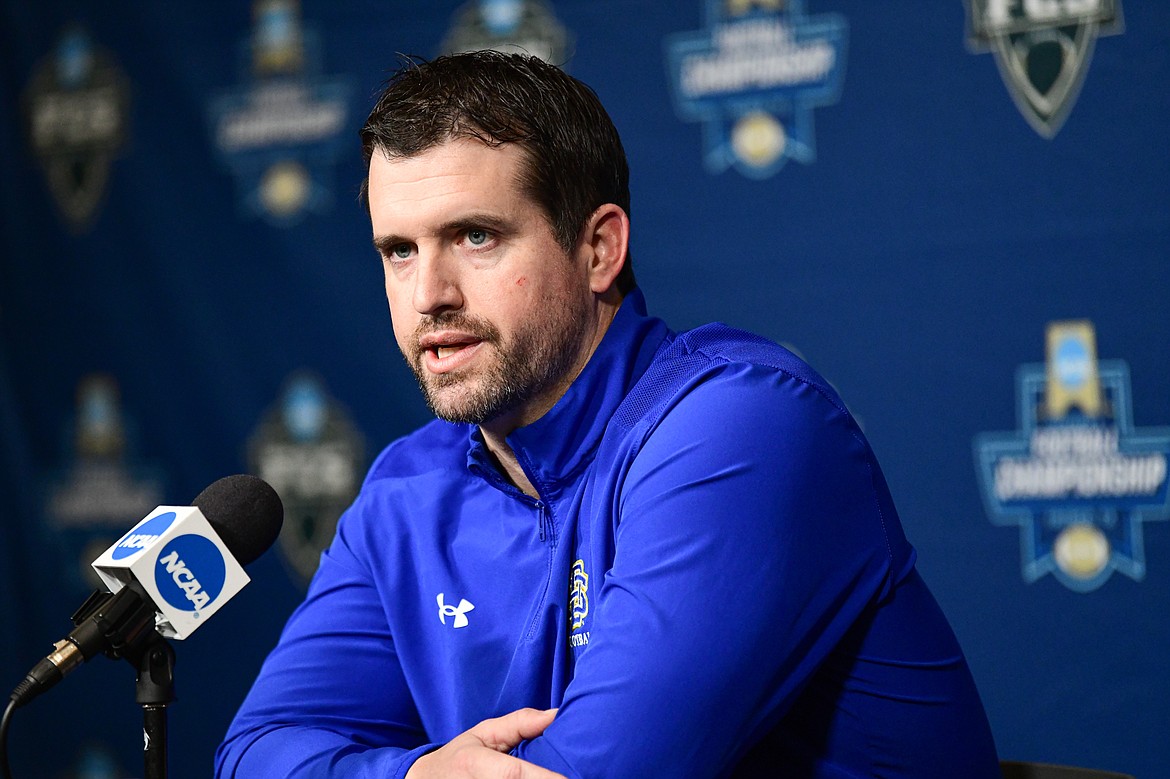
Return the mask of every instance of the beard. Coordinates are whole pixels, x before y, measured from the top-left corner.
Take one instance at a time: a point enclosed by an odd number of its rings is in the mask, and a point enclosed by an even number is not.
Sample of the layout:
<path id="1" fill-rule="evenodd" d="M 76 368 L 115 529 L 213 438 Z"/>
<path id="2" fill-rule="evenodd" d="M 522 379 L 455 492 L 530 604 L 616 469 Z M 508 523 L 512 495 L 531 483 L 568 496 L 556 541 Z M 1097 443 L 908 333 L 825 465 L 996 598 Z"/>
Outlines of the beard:
<path id="1" fill-rule="evenodd" d="M 519 408 L 561 382 L 574 366 L 582 347 L 587 325 L 587 311 L 580 306 L 574 308 L 568 301 L 558 300 L 546 308 L 550 316 L 544 320 L 530 319 L 506 342 L 497 328 L 485 319 L 457 312 L 449 312 L 426 318 L 416 328 L 413 339 L 412 354 L 404 354 L 418 382 L 428 406 L 436 416 L 449 422 L 484 424 Z M 488 351 L 487 362 L 468 371 L 430 375 L 423 366 L 424 350 L 418 346 L 419 339 L 428 332 L 443 328 L 452 328 L 474 335 Z"/>

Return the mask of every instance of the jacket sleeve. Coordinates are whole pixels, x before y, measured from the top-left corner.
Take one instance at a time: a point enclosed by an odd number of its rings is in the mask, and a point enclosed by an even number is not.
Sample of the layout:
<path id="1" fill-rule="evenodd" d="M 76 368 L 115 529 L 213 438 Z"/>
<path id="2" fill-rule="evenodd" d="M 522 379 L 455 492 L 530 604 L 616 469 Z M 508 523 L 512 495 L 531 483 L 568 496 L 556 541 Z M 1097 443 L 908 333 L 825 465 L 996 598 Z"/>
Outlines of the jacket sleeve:
<path id="1" fill-rule="evenodd" d="M 337 537 L 323 558 L 305 600 L 291 616 L 277 647 L 271 652 L 216 754 L 216 775 L 219 779 L 258 777 L 333 777 L 390 779 L 404 776 L 417 757 L 437 746 L 428 744 L 404 678 L 383 609 L 368 572 L 353 551 L 343 515 Z"/>
<path id="2" fill-rule="evenodd" d="M 748 365 L 732 365 L 705 376 L 680 395 L 637 451 L 616 491 L 618 521 L 613 535 L 612 564 L 597 593 L 589 642 L 580 655 L 556 719 L 541 737 L 520 745 L 515 754 L 571 777 L 714 777 L 727 772 L 759 738 L 779 721 L 825 658 L 872 601 L 888 586 L 892 562 L 869 448 L 844 408 L 817 388 L 780 372 Z"/>

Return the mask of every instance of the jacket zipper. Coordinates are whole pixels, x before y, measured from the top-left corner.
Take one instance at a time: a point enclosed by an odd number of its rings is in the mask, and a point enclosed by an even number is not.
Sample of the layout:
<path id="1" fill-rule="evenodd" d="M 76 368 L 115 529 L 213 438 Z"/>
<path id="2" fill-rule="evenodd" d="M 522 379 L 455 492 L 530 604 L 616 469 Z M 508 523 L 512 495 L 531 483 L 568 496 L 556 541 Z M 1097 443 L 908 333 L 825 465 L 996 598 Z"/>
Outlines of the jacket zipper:
<path id="1" fill-rule="evenodd" d="M 536 509 L 538 513 L 538 532 L 539 540 L 542 544 L 551 543 L 548 552 L 548 576 L 545 582 L 545 586 L 529 625 L 525 638 L 530 641 L 536 634 L 540 621 L 540 617 L 552 585 L 553 561 L 555 553 L 556 533 L 549 506 L 541 497 L 533 498 L 495 472 L 485 472 L 490 481 L 494 481 L 506 493 Z"/>

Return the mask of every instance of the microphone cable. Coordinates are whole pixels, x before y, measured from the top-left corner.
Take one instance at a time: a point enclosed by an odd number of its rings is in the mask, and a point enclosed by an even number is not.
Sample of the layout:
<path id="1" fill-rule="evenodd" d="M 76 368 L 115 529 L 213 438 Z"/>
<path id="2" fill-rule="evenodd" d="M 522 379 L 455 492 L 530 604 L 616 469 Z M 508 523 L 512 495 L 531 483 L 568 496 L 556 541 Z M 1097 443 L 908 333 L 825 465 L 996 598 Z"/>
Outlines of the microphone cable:
<path id="1" fill-rule="evenodd" d="M 13 713 L 17 707 L 15 700 L 10 699 L 0 720 L 0 767 L 3 779 L 13 779 L 8 757 L 8 733 L 12 718 Z"/>

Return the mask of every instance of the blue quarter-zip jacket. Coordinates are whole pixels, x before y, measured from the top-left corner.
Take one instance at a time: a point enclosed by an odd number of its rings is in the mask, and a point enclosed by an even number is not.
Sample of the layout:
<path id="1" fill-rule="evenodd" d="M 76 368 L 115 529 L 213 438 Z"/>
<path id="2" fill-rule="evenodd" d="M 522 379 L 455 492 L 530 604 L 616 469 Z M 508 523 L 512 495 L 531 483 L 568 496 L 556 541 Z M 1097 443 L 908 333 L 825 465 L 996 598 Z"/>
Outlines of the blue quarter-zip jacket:
<path id="1" fill-rule="evenodd" d="M 415 759 L 481 721 L 523 707 L 560 708 L 544 735 L 519 745 L 513 754 L 571 777 L 824 777 L 998 778 L 995 748 L 977 691 L 952 631 L 920 577 L 874 454 L 837 394 L 800 359 L 764 339 L 715 324 L 677 335 L 647 313 L 637 290 L 627 298 L 585 371 L 545 416 L 507 438 L 540 498 L 529 498 L 500 475 L 474 426 L 435 421 L 383 450 L 323 558 L 305 601 L 291 617 L 216 755 L 220 777 L 403 777 Z"/>

